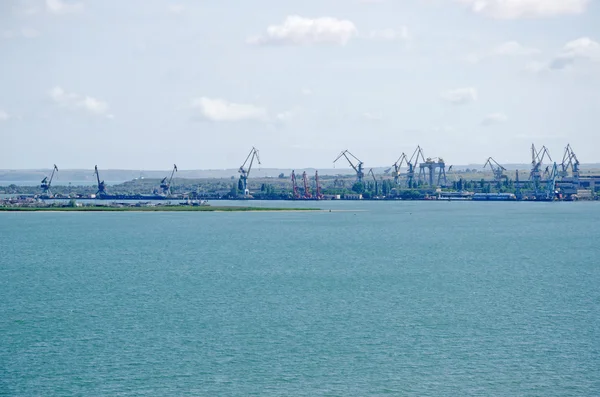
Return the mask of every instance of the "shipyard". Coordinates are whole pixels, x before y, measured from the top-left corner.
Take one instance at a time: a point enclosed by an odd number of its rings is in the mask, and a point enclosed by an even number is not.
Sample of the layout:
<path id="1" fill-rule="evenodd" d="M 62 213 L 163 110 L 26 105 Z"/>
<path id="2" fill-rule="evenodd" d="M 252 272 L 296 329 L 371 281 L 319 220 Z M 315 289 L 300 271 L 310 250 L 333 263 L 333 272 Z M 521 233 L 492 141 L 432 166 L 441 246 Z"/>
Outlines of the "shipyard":
<path id="1" fill-rule="evenodd" d="M 560 156 L 554 159 L 545 145 L 538 149 L 533 143 L 530 149 L 531 161 L 528 169 L 510 169 L 490 157 L 478 167 L 459 167 L 446 163 L 442 157 L 428 157 L 420 145 L 410 154 L 402 153 L 391 166 L 368 168 L 360 158 L 348 150 L 344 150 L 333 159 L 333 167 L 343 167 L 321 174 L 316 169 L 288 170 L 275 175 L 257 175 L 262 164 L 259 150 L 253 146 L 237 170 L 237 176 L 208 178 L 176 177 L 179 171 L 176 164 L 161 178 L 140 176 L 127 181 L 110 185 L 103 180 L 101 170 L 96 164 L 91 172 L 92 182 L 85 185 L 61 184 L 59 167 L 55 164 L 36 186 L 25 184 L 0 186 L 0 205 L 5 207 L 59 204 L 64 206 L 69 199 L 80 203 L 109 202 L 113 205 L 138 206 L 142 203 L 165 202 L 171 205 L 190 206 L 208 205 L 208 200 L 290 200 L 294 201 L 327 200 L 433 200 L 456 201 L 527 201 L 532 202 L 597 200 L 600 189 L 600 172 L 583 168 L 572 147 L 567 143 Z"/>

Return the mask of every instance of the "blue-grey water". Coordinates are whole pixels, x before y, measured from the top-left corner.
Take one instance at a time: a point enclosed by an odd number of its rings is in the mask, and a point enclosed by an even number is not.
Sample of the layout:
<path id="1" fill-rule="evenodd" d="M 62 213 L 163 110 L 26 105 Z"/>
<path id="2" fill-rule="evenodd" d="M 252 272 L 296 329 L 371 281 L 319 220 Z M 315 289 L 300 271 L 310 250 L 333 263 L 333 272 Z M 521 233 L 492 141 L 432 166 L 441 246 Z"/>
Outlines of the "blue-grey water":
<path id="1" fill-rule="evenodd" d="M 340 202 L 318 204 L 323 208 L 345 209 L 349 212 L 253 213 L 0 213 L 0 396 L 318 396 L 404 395 L 408 396 L 600 396 L 600 203 Z"/>

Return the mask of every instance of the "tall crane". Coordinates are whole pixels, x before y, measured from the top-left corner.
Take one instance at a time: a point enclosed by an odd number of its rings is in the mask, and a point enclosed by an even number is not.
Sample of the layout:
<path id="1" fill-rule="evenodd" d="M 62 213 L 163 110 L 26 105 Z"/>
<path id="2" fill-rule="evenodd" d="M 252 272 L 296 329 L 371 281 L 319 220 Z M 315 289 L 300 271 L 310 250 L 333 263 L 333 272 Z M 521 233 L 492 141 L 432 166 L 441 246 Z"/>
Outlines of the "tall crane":
<path id="1" fill-rule="evenodd" d="M 323 194 L 321 193 L 321 189 L 319 181 L 318 170 L 316 170 L 315 173 L 316 192 L 316 199 L 319 200 L 323 199 Z"/>
<path id="2" fill-rule="evenodd" d="M 530 175 L 530 180 L 533 182 L 536 193 L 542 178 L 542 173 L 540 169 L 543 162 L 546 157 L 552 162 L 548 149 L 544 146 L 539 150 L 536 150 L 534 143 L 531 147 L 532 159 Z"/>
<path id="3" fill-rule="evenodd" d="M 545 197 L 546 200 L 554 200 L 556 192 L 556 181 L 559 175 L 558 167 L 555 161 L 550 169 L 546 182 L 546 186 Z"/>
<path id="4" fill-rule="evenodd" d="M 398 160 L 393 164 L 391 168 L 386 170 L 385 173 L 387 174 L 391 169 L 392 167 L 394 170 L 393 175 L 395 184 L 398 185 L 401 171 L 401 168 L 405 162 L 408 166 L 408 158 L 406 154 L 402 153 Z"/>
<path id="5" fill-rule="evenodd" d="M 333 162 L 335 168 L 335 164 L 341 157 L 345 157 L 345 158 L 356 173 L 357 177 L 357 182 L 362 182 L 364 177 L 363 166 L 364 163 L 350 152 L 347 150 L 341 152 L 338 156 Z M 350 158 L 351 157 L 358 163 L 354 164 Z"/>
<path id="6" fill-rule="evenodd" d="M 298 189 L 296 176 L 295 171 L 294 169 L 291 174 L 291 178 L 293 190 L 293 198 L 295 199 L 299 199 L 300 197 L 300 195 Z"/>
<path id="7" fill-rule="evenodd" d="M 260 166 L 261 164 L 259 156 L 259 151 L 253 146 L 245 161 L 240 167 L 238 171 L 240 174 L 240 184 L 245 196 L 249 196 L 249 191 L 247 188 L 247 179 L 250 174 L 254 160 L 255 158 Z M 248 168 L 246 170 L 246 164 L 248 164 Z"/>
<path id="8" fill-rule="evenodd" d="M 424 162 L 426 161 L 421 147 L 417 145 L 417 147 L 410 159 L 407 162 L 408 167 L 407 180 L 407 185 L 410 189 L 413 186 L 416 166 L 419 162 L 420 158 Z"/>
<path id="9" fill-rule="evenodd" d="M 51 184 L 53 179 L 54 173 L 58 171 L 56 164 L 54 164 L 50 178 L 46 177 L 41 181 L 41 185 L 40 186 L 44 194 L 51 196 L 52 194 L 50 188 L 51 190 Z"/>
<path id="10" fill-rule="evenodd" d="M 171 183 L 173 179 L 174 173 L 178 171 L 177 167 L 174 163 L 174 166 L 171 174 L 170 177 L 166 177 L 162 179 L 160 186 L 160 187 L 165 195 L 170 196 L 171 194 Z"/>
<path id="11" fill-rule="evenodd" d="M 101 181 L 100 179 L 97 164 L 95 167 L 95 171 L 94 173 L 97 178 L 97 185 L 98 189 L 96 193 L 96 195 L 98 195 L 102 196 L 107 194 L 104 180 Z"/>
<path id="12" fill-rule="evenodd" d="M 506 171 L 506 168 L 501 165 L 495 160 L 491 157 L 489 157 L 484 165 L 484 169 L 489 166 L 494 176 L 494 181 L 499 182 L 503 179 L 507 179 L 507 175 L 504 175 L 504 171 Z"/>
<path id="13" fill-rule="evenodd" d="M 579 167 L 580 165 L 579 161 L 577 158 L 569 143 L 565 149 L 561 165 L 560 176 L 564 178 L 568 176 L 569 167 L 571 170 L 571 174 L 573 179 L 575 180 L 579 179 L 580 173 Z"/>
<path id="14" fill-rule="evenodd" d="M 372 168 L 371 167 L 367 175 L 371 175 L 374 181 L 375 195 L 376 196 L 380 195 L 379 194 L 379 189 L 378 182 L 376 178 Z"/>
<path id="15" fill-rule="evenodd" d="M 305 171 L 303 173 L 302 179 L 303 177 L 304 193 L 304 198 L 306 199 L 310 199 L 312 198 L 312 194 L 310 193 L 310 189 L 307 175 Z"/>

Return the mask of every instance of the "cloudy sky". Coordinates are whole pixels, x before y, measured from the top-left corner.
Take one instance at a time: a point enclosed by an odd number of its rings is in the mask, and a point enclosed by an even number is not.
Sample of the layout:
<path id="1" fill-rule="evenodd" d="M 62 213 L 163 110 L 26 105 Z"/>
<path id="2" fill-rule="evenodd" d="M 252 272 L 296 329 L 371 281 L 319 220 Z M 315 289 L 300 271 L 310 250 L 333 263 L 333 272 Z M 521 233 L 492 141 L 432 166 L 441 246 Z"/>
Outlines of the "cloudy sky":
<path id="1" fill-rule="evenodd" d="M 54 162 L 63 168 L 89 168 L 166 169 L 176 162 L 180 169 L 237 168 L 253 145 L 260 149 L 263 167 L 330 167 L 338 153 L 347 148 L 369 166 L 390 166 L 402 152 L 411 153 L 419 143 L 428 157 L 443 157 L 448 164 L 483 163 L 490 155 L 502 163 L 529 162 L 531 144 L 548 146 L 555 159 L 562 156 L 563 147 L 570 142 L 582 162 L 600 162 L 596 148 L 600 143 L 600 0 L 180 0 L 1 0 L 0 5 L 0 168 L 49 168 Z"/>

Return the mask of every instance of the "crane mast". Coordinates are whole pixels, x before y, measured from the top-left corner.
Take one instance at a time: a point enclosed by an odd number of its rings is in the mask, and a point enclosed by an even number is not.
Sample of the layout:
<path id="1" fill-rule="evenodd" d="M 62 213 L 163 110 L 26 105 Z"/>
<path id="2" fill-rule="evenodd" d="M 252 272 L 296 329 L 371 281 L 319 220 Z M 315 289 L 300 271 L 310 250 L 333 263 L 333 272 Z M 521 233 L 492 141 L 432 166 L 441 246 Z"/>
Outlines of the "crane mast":
<path id="1" fill-rule="evenodd" d="M 58 169 L 55 163 L 50 177 L 51 178 L 45 177 L 41 182 L 41 186 L 40 186 L 44 194 L 51 196 L 52 194 L 50 188 L 51 190 L 51 185 L 54 175 L 58 170 Z"/>
<path id="2" fill-rule="evenodd" d="M 564 178 L 568 176 L 568 172 L 570 167 L 573 180 L 579 180 L 580 172 L 579 168 L 580 164 L 578 159 L 571 147 L 569 143 L 565 149 L 561 166 L 560 176 Z"/>
<path id="3" fill-rule="evenodd" d="M 310 199 L 312 198 L 312 194 L 310 193 L 310 189 L 306 172 L 303 172 L 303 176 L 304 194 L 304 198 L 306 199 Z"/>
<path id="4" fill-rule="evenodd" d="M 170 177 L 166 177 L 162 179 L 160 186 L 160 187 L 165 195 L 170 196 L 171 194 L 171 185 L 174 174 L 174 173 L 178 171 L 177 167 L 174 163 L 174 166 L 171 174 Z"/>
<path id="5" fill-rule="evenodd" d="M 372 168 L 370 168 L 368 174 L 372 176 L 374 182 L 375 194 L 377 197 L 379 193 L 378 182 L 376 178 Z"/>
<path id="6" fill-rule="evenodd" d="M 245 197 L 249 196 L 249 191 L 247 187 L 247 180 L 250 174 L 255 158 L 260 166 L 261 164 L 259 156 L 259 151 L 253 146 L 246 159 L 239 169 L 241 186 Z M 246 170 L 246 164 L 248 164 L 248 168 Z"/>
<path id="7" fill-rule="evenodd" d="M 291 174 L 291 178 L 293 190 L 293 195 L 294 199 L 299 199 L 300 197 L 299 190 L 298 192 L 297 180 L 295 172 L 295 170 L 293 170 Z"/>
<path id="8" fill-rule="evenodd" d="M 333 162 L 335 168 L 335 164 L 340 158 L 344 157 L 356 173 L 357 177 L 357 182 L 362 182 L 364 177 L 363 166 L 364 163 L 350 152 L 347 150 L 341 152 L 338 156 Z M 356 166 L 350 158 L 351 157 L 357 162 Z"/>
<path id="9" fill-rule="evenodd" d="M 95 167 L 95 175 L 97 178 L 97 187 L 98 189 L 96 193 L 98 195 L 106 195 L 106 188 L 104 180 L 101 181 L 99 175 L 99 173 L 97 165 Z"/>
<path id="10" fill-rule="evenodd" d="M 405 161 L 408 165 L 408 159 L 406 154 L 402 153 L 398 160 L 391 166 L 394 170 L 394 171 L 393 175 L 395 184 L 398 185 L 399 183 L 399 179 L 402 165 L 403 165 Z M 385 171 L 389 171 L 389 169 Z"/>
<path id="11" fill-rule="evenodd" d="M 316 191 L 316 198 L 317 200 L 321 200 L 323 198 L 323 194 L 321 193 L 321 189 L 319 181 L 318 171 L 316 169 L 315 173 Z"/>
<path id="12" fill-rule="evenodd" d="M 543 162 L 546 157 L 552 162 L 548 149 L 544 146 L 538 151 L 536 149 L 533 143 L 531 147 L 532 159 L 532 165 L 530 173 L 530 180 L 533 182 L 535 191 L 537 192 L 541 181 L 542 177 L 541 167 Z M 549 173 L 549 168 L 547 168 L 545 173 Z"/>
<path id="13" fill-rule="evenodd" d="M 417 164 L 419 164 L 419 158 L 422 162 L 426 161 L 421 147 L 418 145 L 411 157 L 407 162 L 408 167 L 407 180 L 407 185 L 410 189 L 413 186 L 415 173 L 415 169 Z"/>

